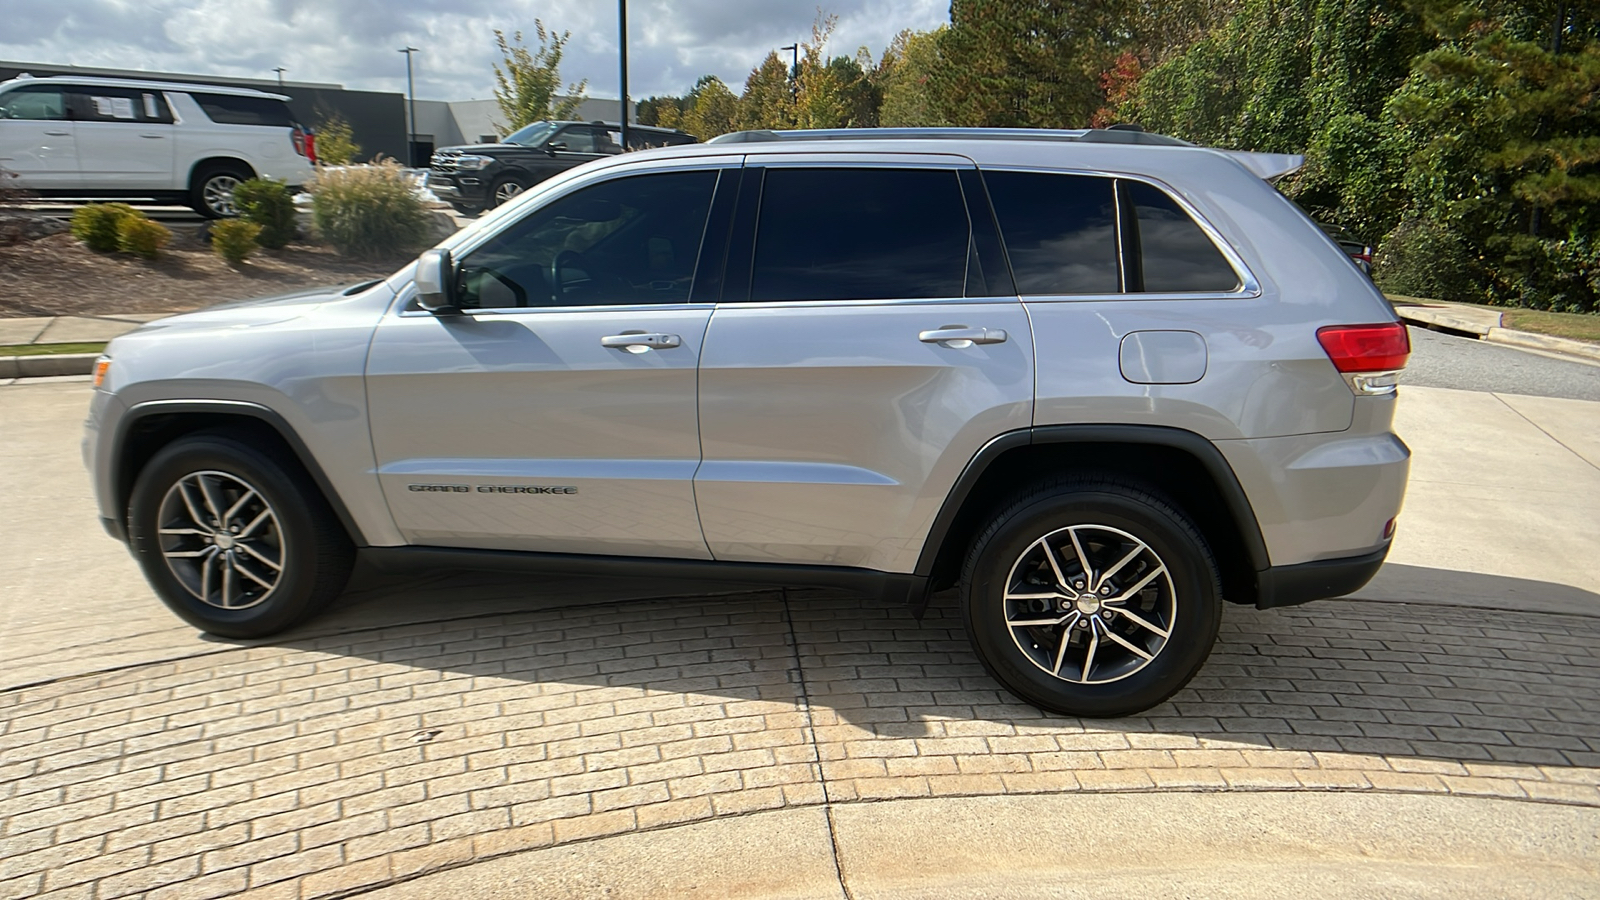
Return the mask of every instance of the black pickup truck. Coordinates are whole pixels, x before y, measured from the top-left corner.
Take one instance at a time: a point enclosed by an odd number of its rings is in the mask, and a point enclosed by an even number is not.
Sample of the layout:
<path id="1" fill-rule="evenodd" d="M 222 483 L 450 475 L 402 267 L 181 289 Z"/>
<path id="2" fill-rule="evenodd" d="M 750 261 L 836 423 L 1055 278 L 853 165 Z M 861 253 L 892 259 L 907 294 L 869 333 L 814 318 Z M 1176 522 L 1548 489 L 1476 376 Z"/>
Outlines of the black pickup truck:
<path id="1" fill-rule="evenodd" d="M 499 205 L 529 187 L 560 172 L 589 161 L 622 152 L 620 124 L 604 122 L 537 121 L 519 129 L 499 143 L 440 148 L 433 154 L 426 186 L 460 212 L 471 214 Z M 696 142 L 694 136 L 679 131 L 629 124 L 629 150 Z"/>

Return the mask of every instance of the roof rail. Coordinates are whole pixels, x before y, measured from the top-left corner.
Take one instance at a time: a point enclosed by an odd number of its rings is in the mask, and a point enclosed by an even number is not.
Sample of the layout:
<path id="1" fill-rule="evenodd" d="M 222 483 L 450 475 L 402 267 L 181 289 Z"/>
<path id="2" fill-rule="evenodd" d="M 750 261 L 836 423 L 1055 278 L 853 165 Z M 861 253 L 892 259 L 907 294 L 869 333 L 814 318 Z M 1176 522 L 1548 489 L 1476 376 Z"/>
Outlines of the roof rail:
<path id="1" fill-rule="evenodd" d="M 853 128 L 843 129 L 791 130 L 787 131 L 761 130 L 734 132 L 713 138 L 706 143 L 724 143 L 896 139 L 953 140 L 1023 140 L 1134 144 L 1176 146 L 1195 146 L 1184 141 L 1164 135 L 1128 129 L 1086 129 L 1064 130 L 1004 128 Z"/>

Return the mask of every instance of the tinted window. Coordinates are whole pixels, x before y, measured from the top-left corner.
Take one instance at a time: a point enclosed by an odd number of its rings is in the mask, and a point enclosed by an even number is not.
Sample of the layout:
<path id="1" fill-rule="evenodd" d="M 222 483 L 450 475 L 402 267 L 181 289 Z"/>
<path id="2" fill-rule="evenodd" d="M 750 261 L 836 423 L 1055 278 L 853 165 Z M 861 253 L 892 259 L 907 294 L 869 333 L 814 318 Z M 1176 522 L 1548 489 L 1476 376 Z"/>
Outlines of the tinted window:
<path id="1" fill-rule="evenodd" d="M 212 121 L 221 124 L 234 124 L 290 127 L 293 123 L 288 107 L 283 101 L 257 97 L 196 93 L 192 95 Z"/>
<path id="2" fill-rule="evenodd" d="M 1139 182 L 1123 182 L 1137 221 L 1138 255 L 1142 264 L 1143 289 L 1148 292 L 1223 292 L 1235 290 L 1239 284 L 1238 276 L 1206 234 L 1173 199 L 1158 188 Z"/>
<path id="3" fill-rule="evenodd" d="M 84 87 L 73 91 L 79 118 L 84 121 L 137 123 L 144 122 L 170 122 L 164 99 L 153 93 L 135 90 L 100 87 Z"/>
<path id="4" fill-rule="evenodd" d="M 44 89 L 23 89 L 0 95 L 0 119 L 45 120 L 63 120 L 67 118 L 65 96 L 60 90 Z"/>
<path id="5" fill-rule="evenodd" d="M 633 176 L 613 180 L 578 191 L 528 215 L 468 255 L 461 264 L 457 296 L 463 308 L 493 308 L 676 303 L 688 300 L 704 227 L 718 173 L 710 170 Z"/>
<path id="6" fill-rule="evenodd" d="M 971 230 L 956 172 L 949 170 L 926 170 L 819 168 L 775 168 L 767 171 L 761 201 L 750 299 L 758 301 L 935 298 L 963 296 Z"/>
<path id="7" fill-rule="evenodd" d="M 620 133 L 592 127 L 579 126 L 567 128 L 554 138 L 553 142 L 566 143 L 568 152 L 593 153 L 616 154 L 622 152 L 619 143 Z"/>
<path id="8" fill-rule="evenodd" d="M 1020 295 L 1115 293 L 1120 290 L 1113 180 L 1089 176 L 1012 172 L 989 172 L 984 175 Z"/>

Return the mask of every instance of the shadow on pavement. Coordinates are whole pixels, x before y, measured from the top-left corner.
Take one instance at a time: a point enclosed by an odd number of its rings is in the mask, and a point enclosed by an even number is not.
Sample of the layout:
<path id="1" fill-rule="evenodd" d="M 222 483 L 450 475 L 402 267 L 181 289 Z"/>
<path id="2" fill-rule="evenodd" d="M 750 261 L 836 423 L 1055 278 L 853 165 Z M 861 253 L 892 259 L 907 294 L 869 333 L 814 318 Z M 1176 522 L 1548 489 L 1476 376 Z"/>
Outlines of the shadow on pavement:
<path id="1" fill-rule="evenodd" d="M 1267 612 L 1229 605 L 1215 651 L 1194 680 L 1171 700 L 1142 715 L 1113 720 L 1082 720 L 1046 714 L 1016 701 L 985 673 L 969 645 L 951 594 L 941 595 L 920 623 L 902 608 L 823 592 L 774 590 L 669 599 L 634 599 L 685 586 L 584 578 L 530 585 L 525 578 L 441 573 L 419 582 L 366 581 L 321 623 L 347 633 L 298 637 L 272 646 L 369 660 L 385 672 L 432 670 L 439 680 L 480 679 L 493 685 L 497 714 L 522 708 L 507 696 L 628 689 L 640 697 L 687 695 L 719 702 L 750 701 L 806 709 L 814 741 L 846 746 L 840 757 L 871 752 L 861 742 L 1025 735 L 1053 739 L 1060 752 L 1153 749 L 1244 749 L 1564 767 L 1600 767 L 1600 619 L 1509 610 L 1341 599 Z M 1493 576 L 1449 573 L 1448 588 L 1468 597 L 1542 593 L 1581 604 L 1587 591 Z M 1431 571 L 1395 566 L 1400 581 Z M 596 719 L 621 713 L 604 703 L 590 712 Z M 457 687 L 471 706 L 477 681 Z"/>
<path id="2" fill-rule="evenodd" d="M 1542 612 L 1600 616 L 1600 594 L 1574 586 L 1506 576 L 1473 573 L 1400 564 L 1391 562 L 1384 565 L 1371 582 L 1353 596 L 1358 599 L 1444 604 L 1442 605 L 1492 608 L 1508 612 Z"/>

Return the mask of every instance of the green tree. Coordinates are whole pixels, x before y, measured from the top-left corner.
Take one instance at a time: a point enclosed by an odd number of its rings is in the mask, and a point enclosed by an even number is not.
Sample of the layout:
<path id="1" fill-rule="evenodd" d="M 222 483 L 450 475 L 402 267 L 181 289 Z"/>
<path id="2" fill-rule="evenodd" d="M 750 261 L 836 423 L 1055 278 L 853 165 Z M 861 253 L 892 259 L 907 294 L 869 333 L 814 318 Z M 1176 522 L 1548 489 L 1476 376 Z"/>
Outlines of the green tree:
<path id="1" fill-rule="evenodd" d="M 829 14 L 818 18 L 813 24 L 811 41 L 801 41 L 801 52 L 796 82 L 795 117 L 796 127 L 808 129 L 827 129 L 845 127 L 848 115 L 844 95 L 844 89 L 835 70 L 827 64 L 825 55 L 827 43 L 837 22 L 838 16 Z"/>
<path id="2" fill-rule="evenodd" d="M 1135 0 L 952 0 L 950 28 L 940 38 L 941 65 L 935 70 L 934 95 L 944 117 L 959 126 L 1083 128 L 1105 103 L 1099 77 L 1132 42 Z"/>
<path id="3" fill-rule="evenodd" d="M 790 129 L 795 127 L 795 97 L 790 81 L 788 67 L 773 51 L 748 76 L 740 102 L 740 128 L 745 130 L 766 129 Z"/>
<path id="4" fill-rule="evenodd" d="M 1482 292 L 1490 301 L 1569 311 L 1600 311 L 1600 107 L 1600 16 L 1593 7 L 1552 0 L 1521 2 L 1420 0 L 1416 5 L 1442 44 L 1418 59 L 1411 78 L 1394 96 L 1388 108 L 1415 150 L 1409 155 L 1406 182 L 1417 218 L 1439 225 L 1477 251 Z"/>
<path id="5" fill-rule="evenodd" d="M 739 98 L 733 94 L 726 84 L 714 75 L 707 75 L 700 78 L 687 100 L 687 107 L 678 126 L 703 141 L 736 130 L 740 116 Z"/>
<path id="6" fill-rule="evenodd" d="M 950 124 L 943 116 L 932 94 L 935 75 L 942 63 L 939 54 L 939 45 L 946 28 L 942 26 L 931 32 L 901 31 L 886 49 L 878 67 L 883 94 L 879 120 L 884 127 L 946 126 Z"/>
<path id="7" fill-rule="evenodd" d="M 361 152 L 361 146 L 354 141 L 352 127 L 340 114 L 335 112 L 324 115 L 316 129 L 315 145 L 318 161 L 330 165 L 347 165 Z"/>
<path id="8" fill-rule="evenodd" d="M 571 33 L 548 31 L 541 21 L 536 18 L 534 27 L 539 47 L 532 52 L 524 45 L 522 31 L 515 32 L 509 40 L 501 29 L 493 31 L 503 62 L 493 66 L 497 85 L 494 95 L 505 124 L 495 123 L 495 127 L 504 133 L 514 131 L 534 121 L 571 119 L 585 99 L 587 80 L 567 86 L 563 97 L 560 64 Z"/>

